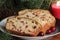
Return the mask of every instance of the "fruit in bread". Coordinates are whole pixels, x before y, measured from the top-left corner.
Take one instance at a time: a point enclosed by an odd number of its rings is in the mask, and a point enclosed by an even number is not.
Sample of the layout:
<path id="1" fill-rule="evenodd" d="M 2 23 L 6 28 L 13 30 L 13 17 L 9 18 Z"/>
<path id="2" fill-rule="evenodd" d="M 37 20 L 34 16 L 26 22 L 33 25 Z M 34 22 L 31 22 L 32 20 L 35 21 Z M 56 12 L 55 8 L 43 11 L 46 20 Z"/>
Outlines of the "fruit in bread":
<path id="1" fill-rule="evenodd" d="M 25 10 L 19 11 L 18 15 L 20 15 L 17 17 L 23 17 L 30 18 L 35 20 L 41 24 L 42 28 L 41 32 L 43 32 L 45 34 L 48 29 L 50 29 L 50 28 L 55 26 L 55 24 L 56 20 L 55 20 L 54 16 L 52 16 L 50 12 L 46 10 L 36 9 L 30 10 L 32 9 L 27 9 Z"/>
<path id="2" fill-rule="evenodd" d="M 8 18 L 6 24 L 6 30 L 9 31 L 10 31 L 16 34 L 20 35 L 24 35 L 37 36 L 38 35 L 41 29 L 41 26 L 37 21 L 30 19 L 22 17 L 11 17 L 13 18 Z"/>

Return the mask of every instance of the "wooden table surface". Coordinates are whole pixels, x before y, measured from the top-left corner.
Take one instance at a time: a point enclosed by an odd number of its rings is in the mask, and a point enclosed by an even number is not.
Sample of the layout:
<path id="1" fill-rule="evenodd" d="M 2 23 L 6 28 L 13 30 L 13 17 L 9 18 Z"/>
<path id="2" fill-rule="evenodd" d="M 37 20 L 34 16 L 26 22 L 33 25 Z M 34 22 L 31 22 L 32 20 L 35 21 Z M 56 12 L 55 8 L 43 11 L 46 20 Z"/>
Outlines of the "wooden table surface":
<path id="1" fill-rule="evenodd" d="M 60 40 L 60 34 L 57 35 L 52 37 L 53 38 L 49 38 L 46 40 Z M 56 20 L 58 21 L 56 22 L 59 27 L 60 27 L 60 20 Z"/>
<path id="2" fill-rule="evenodd" d="M 59 34 L 55 36 L 53 36 L 52 38 L 48 38 L 45 40 L 60 40 L 60 34 Z"/>

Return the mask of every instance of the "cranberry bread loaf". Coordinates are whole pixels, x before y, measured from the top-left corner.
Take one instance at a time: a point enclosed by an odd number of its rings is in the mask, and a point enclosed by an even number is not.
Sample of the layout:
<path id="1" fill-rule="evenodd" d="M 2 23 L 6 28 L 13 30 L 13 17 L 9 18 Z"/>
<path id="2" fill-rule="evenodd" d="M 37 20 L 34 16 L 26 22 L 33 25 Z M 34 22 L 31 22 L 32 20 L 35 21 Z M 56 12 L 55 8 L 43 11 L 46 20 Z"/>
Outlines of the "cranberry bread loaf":
<path id="1" fill-rule="evenodd" d="M 41 29 L 41 25 L 36 21 L 31 19 L 25 18 L 21 17 L 23 18 L 17 17 L 11 17 L 13 18 L 9 18 L 7 19 L 6 28 L 7 31 L 10 31 L 16 34 L 21 35 L 26 35 L 33 36 L 37 36 L 39 33 Z"/>
<path id="2" fill-rule="evenodd" d="M 41 32 L 43 32 L 45 34 L 48 29 L 50 29 L 50 28 L 55 26 L 55 22 L 56 22 L 54 17 L 50 14 L 50 12 L 46 10 L 36 9 L 30 10 L 32 9 L 25 9 L 27 10 L 23 10 L 18 13 L 19 16 L 17 17 L 23 17 L 30 18 L 35 20 L 41 24 L 42 28 Z"/>

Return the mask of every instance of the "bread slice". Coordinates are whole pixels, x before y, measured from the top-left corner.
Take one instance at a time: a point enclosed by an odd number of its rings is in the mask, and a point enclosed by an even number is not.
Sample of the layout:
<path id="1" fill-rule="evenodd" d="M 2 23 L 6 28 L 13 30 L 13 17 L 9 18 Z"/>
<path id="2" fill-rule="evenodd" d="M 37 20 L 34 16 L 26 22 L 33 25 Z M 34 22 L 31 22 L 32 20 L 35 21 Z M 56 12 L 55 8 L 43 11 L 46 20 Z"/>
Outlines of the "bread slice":
<path id="1" fill-rule="evenodd" d="M 30 19 L 22 17 L 21 18 L 19 17 L 14 18 L 16 17 L 11 17 L 13 18 L 9 18 L 7 19 L 6 28 L 7 31 L 12 32 L 19 35 L 26 35 L 33 36 L 37 36 L 39 33 L 41 29 L 41 26 L 37 21 Z"/>
<path id="2" fill-rule="evenodd" d="M 54 16 L 52 16 L 52 14 L 47 10 L 41 10 L 40 15 L 39 13 L 39 17 L 43 17 L 47 20 L 49 25 L 53 27 L 54 26 L 55 26 L 56 21 Z"/>
<path id="3" fill-rule="evenodd" d="M 17 17 L 23 17 L 30 18 L 35 20 L 41 24 L 42 28 L 41 32 L 43 32 L 45 34 L 48 29 L 50 29 L 50 28 L 55 26 L 55 24 L 56 20 L 55 20 L 54 16 L 52 16 L 50 12 L 46 10 L 36 9 L 30 10 L 32 9 L 25 9 L 27 10 L 23 10 L 18 13 L 20 15 Z M 23 13 L 22 14 L 22 12 L 23 12 Z"/>

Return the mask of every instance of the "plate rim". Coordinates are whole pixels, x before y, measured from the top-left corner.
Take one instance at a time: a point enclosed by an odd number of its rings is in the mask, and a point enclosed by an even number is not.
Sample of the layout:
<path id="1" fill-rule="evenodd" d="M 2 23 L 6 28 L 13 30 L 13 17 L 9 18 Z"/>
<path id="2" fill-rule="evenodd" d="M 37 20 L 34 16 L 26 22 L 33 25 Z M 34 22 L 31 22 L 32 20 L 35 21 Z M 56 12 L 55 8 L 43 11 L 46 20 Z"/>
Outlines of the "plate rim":
<path id="1" fill-rule="evenodd" d="M 54 35 L 60 34 L 60 32 L 50 35 L 45 36 L 47 35 L 43 36 L 39 36 L 35 37 L 23 36 L 18 35 L 6 32 L 9 34 L 9 35 L 17 37 L 19 37 L 23 38 L 21 37 L 26 38 L 36 38 L 40 39 L 44 38 L 42 39 L 49 37 L 56 36 Z M 4 19 L 0 21 L 0 23 L 8 18 L 10 18 L 8 17 L 6 18 L 4 18 Z M 10 16 L 10 17 L 14 17 L 15 16 Z M 0 30 L 3 32 L 1 29 Z M 5 33 L 5 32 L 4 31 L 4 33 Z"/>

